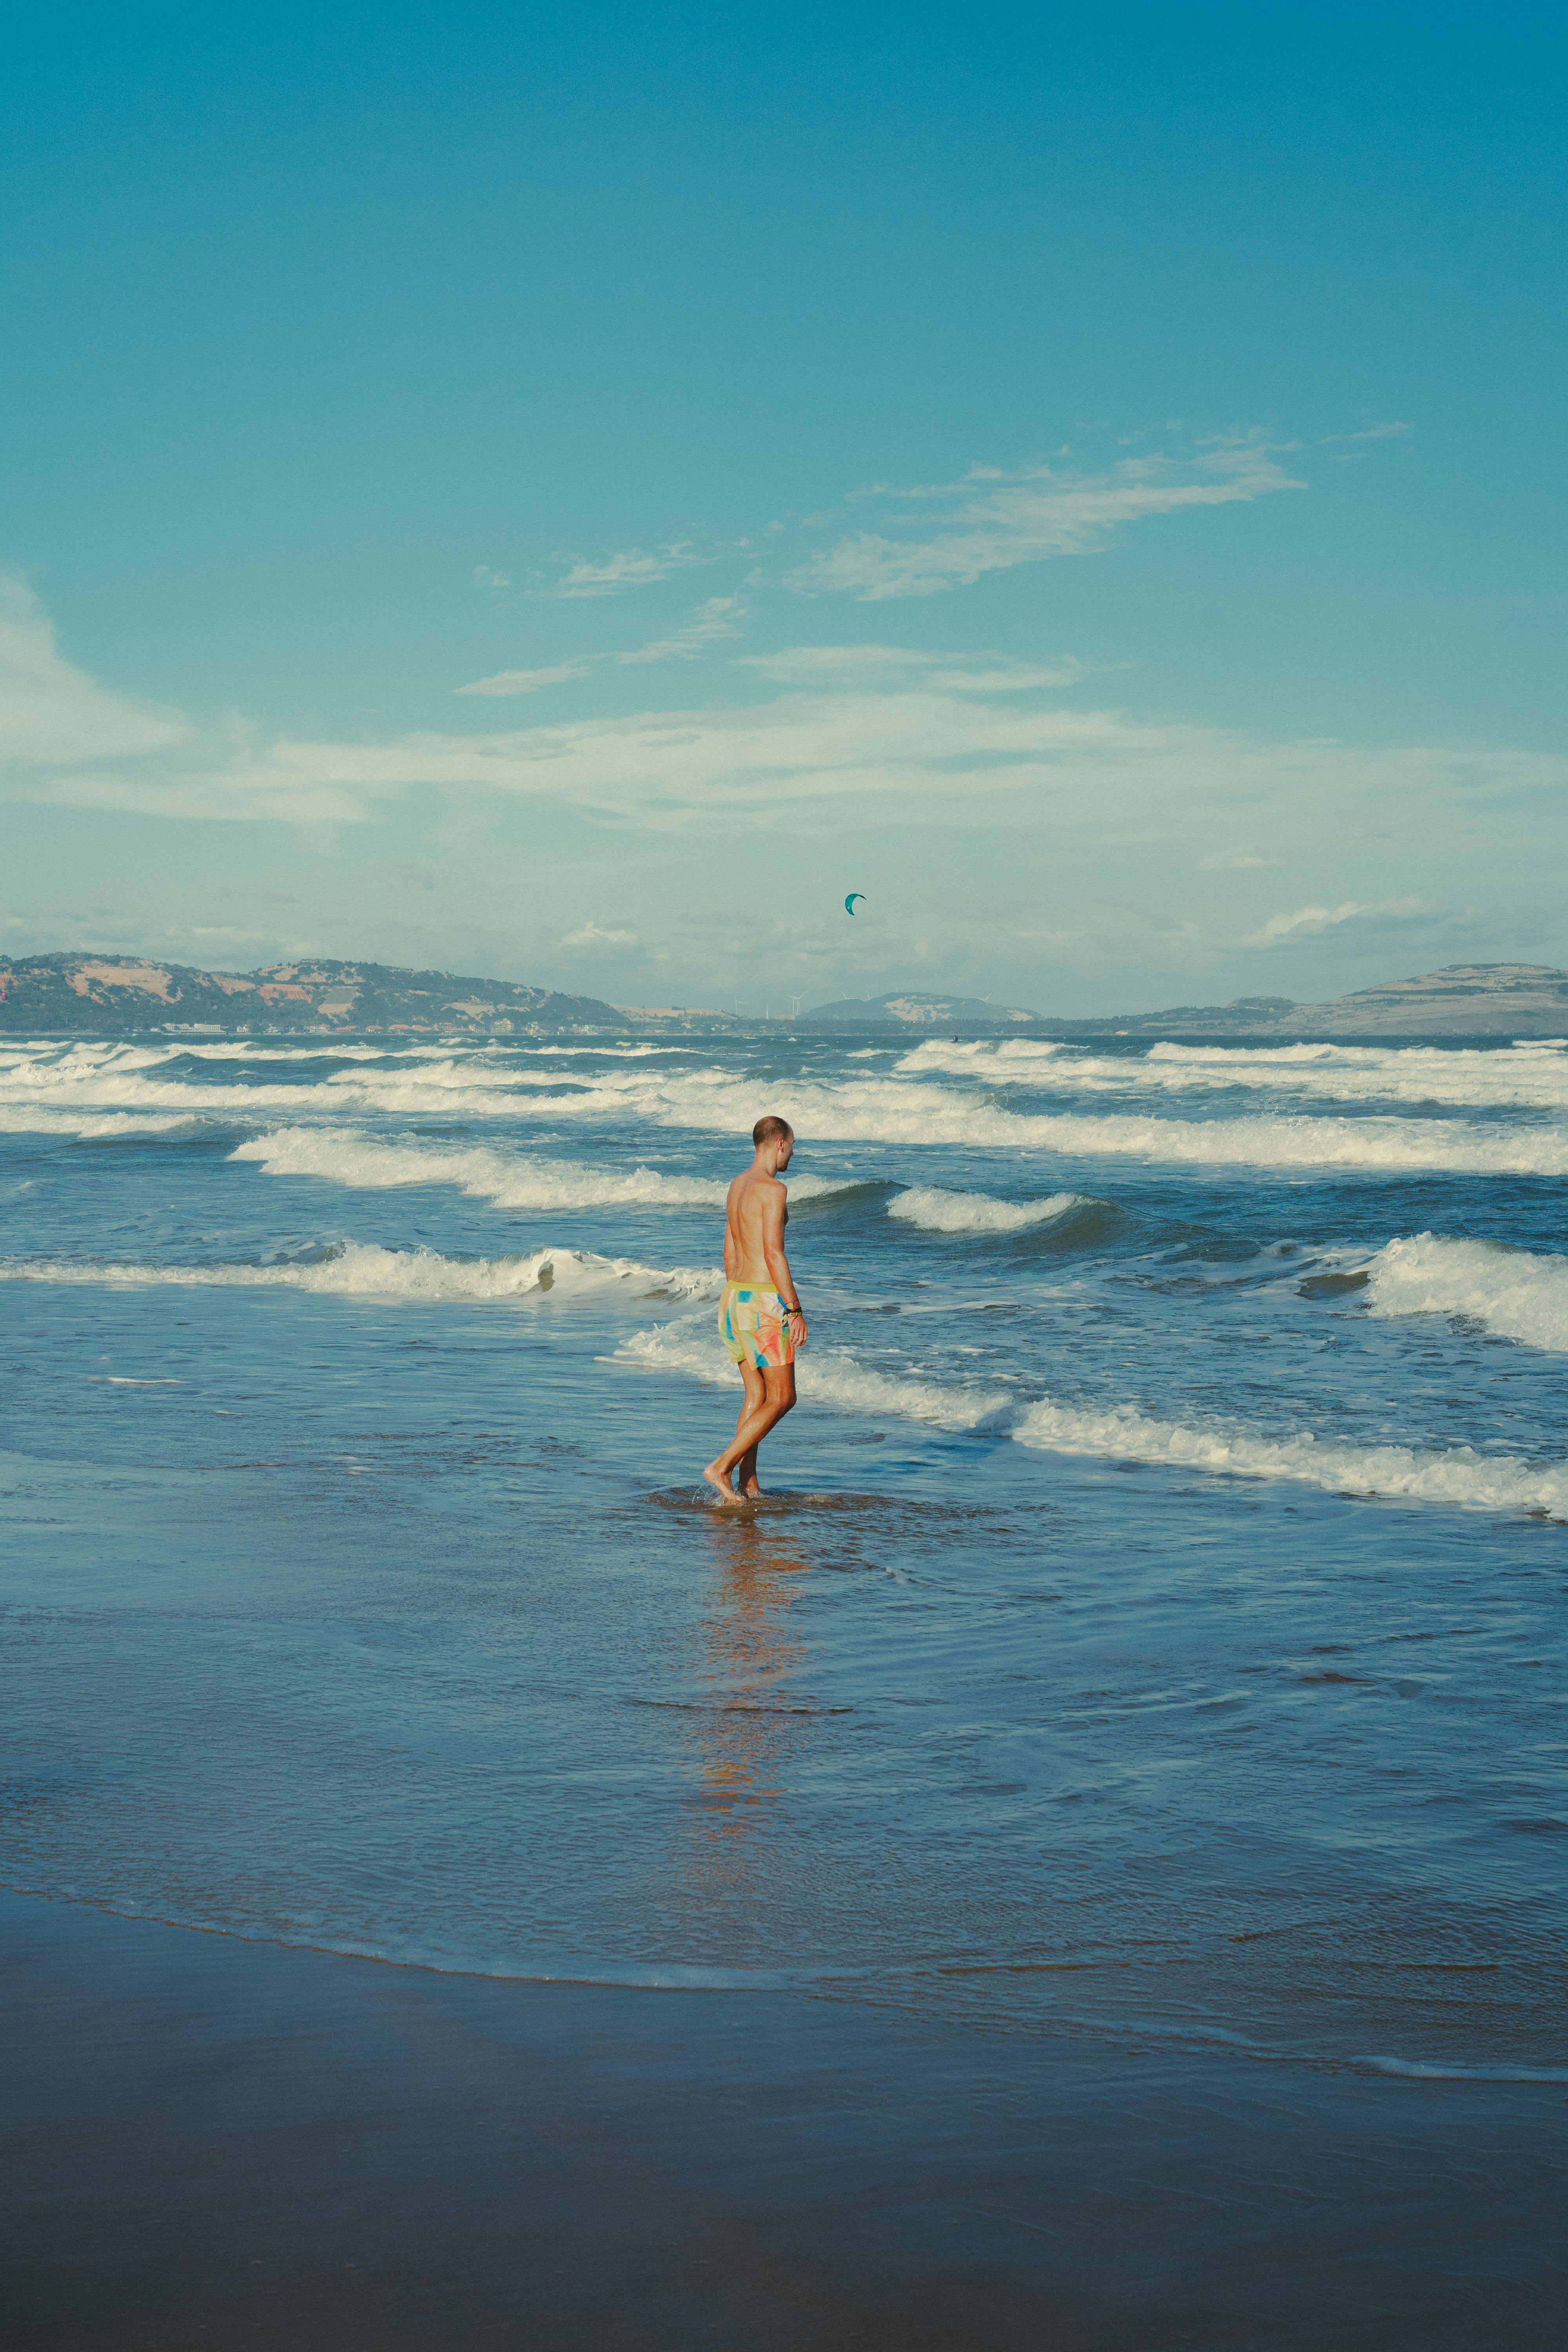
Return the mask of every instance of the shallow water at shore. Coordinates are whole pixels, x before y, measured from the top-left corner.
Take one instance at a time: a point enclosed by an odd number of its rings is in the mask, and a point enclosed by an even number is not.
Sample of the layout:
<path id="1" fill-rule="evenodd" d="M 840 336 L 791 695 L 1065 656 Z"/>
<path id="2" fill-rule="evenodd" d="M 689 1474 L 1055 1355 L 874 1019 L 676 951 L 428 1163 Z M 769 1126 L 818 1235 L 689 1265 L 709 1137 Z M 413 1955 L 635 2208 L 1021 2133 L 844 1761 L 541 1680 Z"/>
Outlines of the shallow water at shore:
<path id="1" fill-rule="evenodd" d="M 1563 1975 L 1568 1300 L 1555 1213 L 1568 1151 L 1568 1056 L 1560 1048 L 1233 1053 L 854 1045 L 403 1049 L 367 1038 L 352 1048 L 43 1047 L 0 1055 L 8 1379 L 5 1654 L 14 1668 L 0 1836 L 6 1881 L 134 1913 L 452 1969 L 654 1986 L 785 1985 L 922 2018 L 1121 2047 L 1226 2046 L 1281 2066 L 1568 2084 Z M 728 1521 L 695 1488 L 736 1402 L 713 1328 L 717 1211 L 743 1126 L 772 1108 L 800 1129 L 789 1244 L 813 1320 L 800 1411 L 773 1441 L 767 1507 Z"/>

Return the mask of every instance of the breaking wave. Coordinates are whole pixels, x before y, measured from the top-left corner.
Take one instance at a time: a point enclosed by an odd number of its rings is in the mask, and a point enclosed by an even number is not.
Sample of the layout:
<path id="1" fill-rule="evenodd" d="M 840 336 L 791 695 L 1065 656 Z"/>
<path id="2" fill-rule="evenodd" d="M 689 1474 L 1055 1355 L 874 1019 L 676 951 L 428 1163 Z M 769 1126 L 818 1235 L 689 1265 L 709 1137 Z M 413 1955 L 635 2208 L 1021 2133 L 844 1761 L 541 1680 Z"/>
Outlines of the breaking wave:
<path id="1" fill-rule="evenodd" d="M 522 1255 L 470 1260 L 446 1257 L 428 1250 L 394 1251 L 374 1244 L 346 1243 L 317 1258 L 279 1264 L 184 1266 L 50 1261 L 0 1263 L 0 1278 L 53 1285 L 120 1287 L 197 1286 L 282 1288 L 317 1294 L 422 1301 L 502 1301 L 547 1291 L 622 1291 L 640 1297 L 718 1296 L 722 1274 L 701 1268 L 655 1269 L 634 1261 L 574 1249 L 546 1249 Z"/>
<path id="2" fill-rule="evenodd" d="M 888 1214 L 929 1231 L 951 1234 L 1011 1234 L 1058 1220 L 1068 1212 L 1086 1203 L 1086 1196 L 1071 1192 L 1058 1192 L 1042 1200 L 1019 1202 L 1002 1201 L 982 1193 L 952 1191 L 934 1187 L 910 1187 L 888 1202 Z"/>
<path id="3" fill-rule="evenodd" d="M 1135 1113 L 1029 1115 L 954 1087 L 868 1076 L 844 1085 L 797 1080 L 768 1086 L 769 1101 L 806 1142 L 876 1141 L 1024 1149 L 1077 1158 L 1127 1157 L 1152 1164 L 1232 1165 L 1319 1171 L 1335 1167 L 1395 1173 L 1421 1171 L 1550 1175 L 1568 1174 L 1568 1131 L 1555 1128 L 1510 1132 L 1446 1120 L 1403 1118 L 1325 1118 L 1274 1114 L 1186 1121 Z M 653 1125 L 738 1134 L 751 1128 L 758 1095 L 756 1084 L 715 1068 L 676 1074 L 640 1070 L 599 1074 L 592 1082 L 525 1106 L 552 1120 L 628 1118 Z"/>
<path id="4" fill-rule="evenodd" d="M 1047 1399 L 1026 1404 L 1007 1391 L 924 1381 L 863 1366 L 845 1350 L 803 1356 L 796 1370 L 801 1392 L 849 1411 L 911 1419 L 954 1432 L 991 1430 L 1030 1448 L 1120 1462 L 1131 1461 L 1250 1479 L 1300 1481 L 1332 1493 L 1537 1514 L 1568 1521 L 1568 1463 L 1534 1466 L 1516 1457 L 1492 1457 L 1462 1446 L 1445 1453 L 1424 1453 L 1400 1446 L 1320 1442 L 1310 1431 L 1279 1439 L 1242 1429 L 1157 1420 L 1131 1406 L 1068 1406 Z M 739 1381 L 706 1322 L 687 1318 L 627 1337 L 614 1360 L 687 1374 L 710 1383 Z"/>
<path id="5" fill-rule="evenodd" d="M 862 1365 L 843 1350 L 814 1349 L 797 1360 L 797 1381 L 802 1393 L 849 1410 L 913 1419 L 955 1432 L 970 1429 L 1017 1402 L 1006 1390 L 971 1390 L 882 1372 Z M 612 1360 L 658 1370 L 676 1371 L 709 1383 L 740 1386 L 741 1375 L 720 1347 L 716 1330 L 708 1319 L 689 1318 L 628 1335 Z"/>
<path id="6" fill-rule="evenodd" d="M 356 1189 L 391 1189 L 419 1185 L 449 1185 L 505 1210 L 545 1212 L 610 1207 L 723 1209 L 728 1188 L 724 1181 L 662 1172 L 639 1164 L 606 1168 L 505 1152 L 487 1146 L 454 1147 L 412 1140 L 383 1140 L 358 1130 L 326 1126 L 281 1128 L 242 1143 L 227 1156 L 233 1160 L 257 1163 L 269 1175 L 313 1177 Z M 853 1187 L 855 1181 L 806 1176 L 790 1179 L 789 1196 L 795 1201 L 816 1200 Z"/>
<path id="7" fill-rule="evenodd" d="M 1018 1442 L 1046 1450 L 1181 1467 L 1252 1478 L 1298 1480 L 1332 1492 L 1536 1512 L 1568 1519 L 1568 1463 L 1535 1467 L 1517 1458 L 1484 1456 L 1467 1446 L 1435 1454 L 1394 1445 L 1367 1446 L 1320 1441 L 1310 1431 L 1279 1440 L 1254 1433 L 1152 1419 L 1129 1407 L 1075 1409 L 1045 1401 L 1025 1408 L 1011 1433 Z"/>
<path id="8" fill-rule="evenodd" d="M 1568 1257 L 1533 1255 L 1485 1243 L 1438 1237 L 1428 1233 L 1391 1242 L 1370 1264 L 1367 1303 L 1373 1314 L 1389 1318 L 1427 1313 L 1464 1317 L 1503 1337 L 1551 1352 L 1568 1352 Z"/>
<path id="9" fill-rule="evenodd" d="M 556 1162 L 509 1155 L 483 1146 L 465 1149 L 376 1140 L 355 1130 L 324 1128 L 285 1128 L 241 1144 L 229 1158 L 258 1163 L 268 1174 L 315 1177 L 354 1188 L 377 1189 L 431 1184 L 453 1185 L 467 1195 L 509 1210 L 550 1211 L 605 1206 L 722 1207 L 727 1191 L 723 1183 L 692 1177 L 670 1176 L 642 1167 L 602 1169 L 568 1161 Z"/>
<path id="10" fill-rule="evenodd" d="M 1210 1094 L 1219 1087 L 1353 1102 L 1439 1103 L 1480 1109 L 1510 1107 L 1559 1108 L 1568 1106 L 1568 1056 L 1553 1039 L 1486 1050 L 1473 1048 L 1344 1046 L 1313 1044 L 1238 1048 L 1158 1043 L 1146 1052 L 1110 1056 L 1070 1045 L 983 1041 L 963 1045 L 923 1044 L 904 1055 L 896 1067 L 913 1076 L 941 1071 L 994 1087 L 1026 1086 L 1036 1080 L 1054 1092 Z"/>
<path id="11" fill-rule="evenodd" d="M 1029 1150 L 1074 1159 L 1122 1158 L 1154 1165 L 1227 1166 L 1318 1172 L 1337 1169 L 1398 1174 L 1426 1171 L 1554 1176 L 1568 1174 L 1568 1128 L 1552 1124 L 1507 1129 L 1454 1119 L 1393 1115 L 1323 1116 L 1279 1108 L 1187 1119 L 1129 1109 L 1030 1114 L 997 1098 L 993 1087 L 943 1083 L 930 1062 L 931 1078 L 867 1072 L 847 1079 L 757 1080 L 716 1065 L 696 1067 L 628 1055 L 573 1074 L 562 1063 L 499 1066 L 496 1054 L 355 1064 L 294 1084 L 220 1078 L 220 1063 L 207 1060 L 185 1078 L 154 1066 L 168 1058 L 162 1050 L 18 1057 L 0 1074 L 0 1119 L 48 1131 L 57 1117 L 223 1114 L 226 1120 L 429 1117 L 664 1127 L 743 1138 L 753 1124 L 762 1093 L 810 1144 L 866 1141 Z M 1102 1062 L 1106 1086 L 1127 1088 L 1130 1073 L 1156 1067 L 1152 1060 Z M 1076 1066 L 1054 1047 L 1045 1057 L 1053 1081 Z M 1535 1055 L 1560 1071 L 1568 1096 L 1568 1055 Z M 1026 1040 L 984 1050 L 995 1057 L 1024 1053 Z M 1407 1091 L 1430 1099 L 1433 1087 L 1413 1079 Z M 1491 1066 L 1505 1055 L 1469 1055 Z"/>
<path id="12" fill-rule="evenodd" d="M 43 1106 L 33 1108 L 0 1105 L 0 1133 L 89 1138 L 167 1133 L 194 1124 L 193 1113 L 156 1113 L 68 1111 Z"/>
<path id="13" fill-rule="evenodd" d="M 1071 1053 L 1066 1043 L 1032 1039 L 989 1039 L 951 1043 L 930 1038 L 904 1053 L 894 1066 L 900 1071 L 920 1072 L 935 1071 L 986 1078 L 994 1076 L 1003 1083 L 1025 1083 L 1030 1071 Z"/>

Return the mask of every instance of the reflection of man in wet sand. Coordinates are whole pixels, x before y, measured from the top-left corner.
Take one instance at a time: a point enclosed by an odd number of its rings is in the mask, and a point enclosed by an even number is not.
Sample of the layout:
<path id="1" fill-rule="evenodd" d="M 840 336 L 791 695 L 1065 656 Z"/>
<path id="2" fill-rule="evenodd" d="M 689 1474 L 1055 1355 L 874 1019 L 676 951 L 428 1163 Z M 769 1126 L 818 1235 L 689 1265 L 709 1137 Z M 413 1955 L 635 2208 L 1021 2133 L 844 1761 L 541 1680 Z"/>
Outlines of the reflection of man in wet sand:
<path id="1" fill-rule="evenodd" d="M 718 1323 L 727 1351 L 741 1368 L 746 1393 L 732 1443 L 702 1473 L 727 1505 L 760 1497 L 756 1460 L 759 1443 L 795 1403 L 795 1355 L 806 1344 L 806 1326 L 783 1244 L 787 1215 L 785 1186 L 778 1180 L 794 1153 L 794 1132 L 784 1119 L 768 1116 L 752 1129 L 754 1162 L 729 1185 L 723 1257 L 726 1281 Z"/>

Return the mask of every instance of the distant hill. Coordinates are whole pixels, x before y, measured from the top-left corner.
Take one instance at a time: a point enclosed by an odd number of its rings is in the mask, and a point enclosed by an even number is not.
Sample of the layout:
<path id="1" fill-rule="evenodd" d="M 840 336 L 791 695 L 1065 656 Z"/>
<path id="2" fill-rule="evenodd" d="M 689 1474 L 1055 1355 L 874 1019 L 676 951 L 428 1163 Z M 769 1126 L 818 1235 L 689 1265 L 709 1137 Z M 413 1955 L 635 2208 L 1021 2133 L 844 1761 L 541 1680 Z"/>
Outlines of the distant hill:
<path id="1" fill-rule="evenodd" d="M 157 1031 L 199 1034 L 322 1033 L 625 1034 L 685 1028 L 731 1032 L 747 1025 L 720 1013 L 620 1007 L 599 1000 L 510 983 L 371 963 L 312 958 L 236 974 L 127 956 L 62 953 L 0 961 L 0 1033 L 100 1035 Z"/>
<path id="2" fill-rule="evenodd" d="M 1332 1034 L 1568 1035 L 1568 971 L 1531 964 L 1456 965 L 1419 977 L 1383 984 L 1321 1005 L 1295 1005 L 1280 1021 L 1284 1034 L 1328 1028 Z"/>
<path id="3" fill-rule="evenodd" d="M 1282 997 L 1246 997 L 1220 1005 L 1172 1007 L 1152 1013 L 1068 1019 L 975 999 L 903 992 L 868 1000 L 846 1000 L 817 1008 L 791 1025 L 804 1029 L 952 1033 L 968 1035 L 1023 1034 L 1062 1039 L 1107 1037 L 1290 1039 L 1436 1036 L 1568 1036 L 1568 971 L 1535 964 L 1461 965 L 1362 991 L 1327 1003 L 1305 1005 Z"/>
<path id="4" fill-rule="evenodd" d="M 1247 997 L 1218 1006 L 1179 1006 L 1152 1013 L 1068 1019 L 976 998 L 904 991 L 868 1000 L 838 1000 L 785 1022 L 738 1017 L 702 1008 L 637 1008 L 520 984 L 365 962 L 311 958 L 236 974 L 120 954 L 59 953 L 0 961 L 0 1034 L 113 1035 L 150 1032 L 194 1034 L 613 1034 L 789 1033 L 1005 1035 L 1092 1039 L 1110 1036 L 1270 1039 L 1440 1036 L 1568 1036 L 1568 971 L 1527 964 L 1463 965 L 1372 988 L 1322 1004 L 1300 1004 L 1282 997 Z"/>
<path id="5" fill-rule="evenodd" d="M 1350 1039 L 1431 1035 L 1510 1036 L 1568 1035 L 1568 972 L 1552 967 L 1521 964 L 1461 965 L 1362 991 L 1322 1003 L 1297 1003 L 1279 998 L 1245 998 L 1223 1006 L 1170 1008 L 1151 1013 L 1047 1024 L 1054 1034 Z"/>
<path id="6" fill-rule="evenodd" d="M 818 1007 L 786 1024 L 795 1031 L 900 1029 L 914 1027 L 939 1033 L 944 1029 L 970 1034 L 1041 1027 L 1047 1018 L 1036 1013 L 967 996 L 942 996 L 902 991 L 869 1000 L 842 1000 Z"/>

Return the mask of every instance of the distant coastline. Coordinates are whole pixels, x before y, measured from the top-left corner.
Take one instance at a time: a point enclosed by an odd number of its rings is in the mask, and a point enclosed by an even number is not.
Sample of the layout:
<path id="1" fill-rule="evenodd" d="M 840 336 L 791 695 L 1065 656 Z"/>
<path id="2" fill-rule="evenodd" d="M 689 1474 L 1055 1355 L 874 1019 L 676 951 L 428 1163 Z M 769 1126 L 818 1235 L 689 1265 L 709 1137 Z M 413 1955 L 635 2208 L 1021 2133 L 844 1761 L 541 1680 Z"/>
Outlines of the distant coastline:
<path id="1" fill-rule="evenodd" d="M 512 1035 L 805 1033 L 1030 1036 L 1064 1041 L 1126 1037 L 1300 1042 L 1568 1036 L 1568 971 L 1531 964 L 1457 965 L 1314 1004 L 1266 996 L 1143 1013 L 1068 1018 L 982 999 L 904 991 L 864 1000 L 838 1000 L 787 1019 L 747 1017 L 700 1007 L 636 1007 L 513 982 L 339 959 L 303 959 L 237 973 L 113 953 L 61 952 L 0 961 L 0 1034 L 39 1035 L 479 1034 Z"/>

